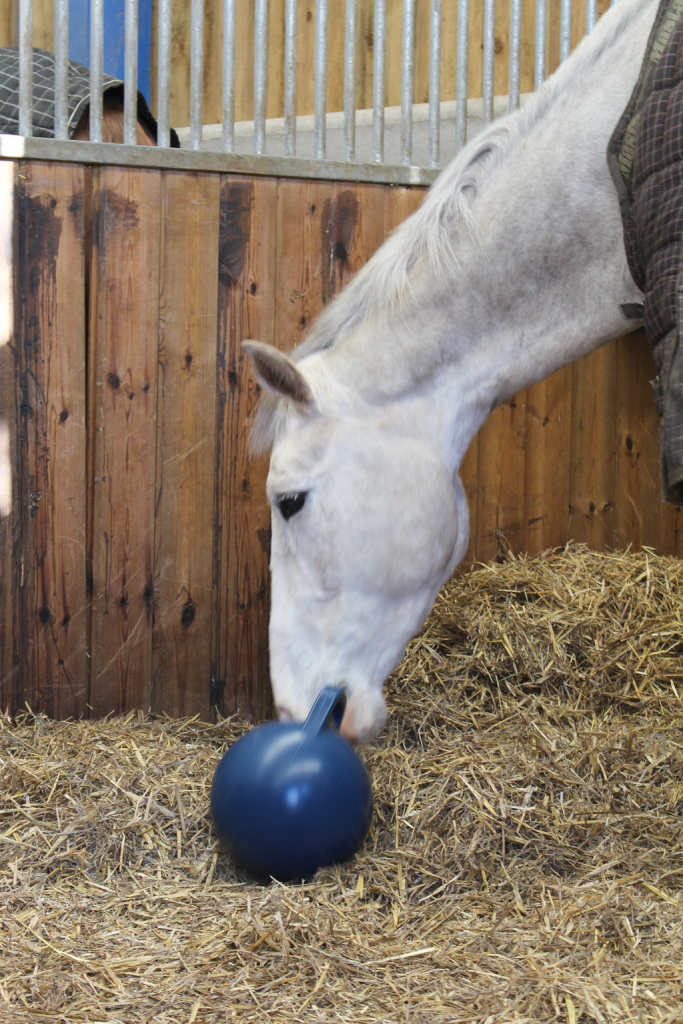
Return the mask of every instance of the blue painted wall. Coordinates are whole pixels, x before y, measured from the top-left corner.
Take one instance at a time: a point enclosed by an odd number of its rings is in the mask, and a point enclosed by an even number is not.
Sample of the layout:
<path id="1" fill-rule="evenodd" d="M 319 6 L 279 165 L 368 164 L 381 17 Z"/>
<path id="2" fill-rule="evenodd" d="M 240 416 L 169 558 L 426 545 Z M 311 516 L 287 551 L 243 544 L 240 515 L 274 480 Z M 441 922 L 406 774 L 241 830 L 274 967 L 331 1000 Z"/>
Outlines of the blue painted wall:
<path id="1" fill-rule="evenodd" d="M 124 0 L 104 0 L 104 72 L 123 80 L 124 76 Z M 90 67 L 90 0 L 69 0 L 69 58 Z M 152 8 L 152 0 L 138 0 L 138 88 L 149 103 L 151 75 Z"/>

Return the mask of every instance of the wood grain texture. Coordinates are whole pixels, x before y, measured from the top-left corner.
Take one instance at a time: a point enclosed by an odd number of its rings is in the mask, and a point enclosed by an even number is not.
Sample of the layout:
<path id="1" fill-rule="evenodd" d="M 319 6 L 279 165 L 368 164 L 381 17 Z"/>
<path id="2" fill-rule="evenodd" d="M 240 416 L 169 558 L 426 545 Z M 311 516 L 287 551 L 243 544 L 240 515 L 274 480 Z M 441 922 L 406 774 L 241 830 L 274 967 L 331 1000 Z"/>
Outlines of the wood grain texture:
<path id="1" fill-rule="evenodd" d="M 153 606 L 153 553 L 155 490 L 160 231 L 160 171 L 104 167 L 94 173 L 93 215 L 94 233 L 90 329 L 90 358 L 94 361 L 92 437 L 92 535 L 88 546 L 92 554 L 92 597 L 90 703 L 96 715 L 132 708 L 149 708 L 151 697 Z"/>
<path id="2" fill-rule="evenodd" d="M 260 720 L 268 716 L 271 708 L 267 646 L 269 603 L 268 568 L 270 548 L 269 509 L 265 496 L 266 459 L 250 460 L 248 453 L 248 422 L 256 406 L 257 386 L 240 343 L 246 339 L 271 340 L 274 332 L 277 254 L 276 246 L 278 185 L 275 179 L 226 176 L 221 179 L 218 284 L 217 439 L 215 470 L 215 592 L 213 702 L 222 716 L 236 712 Z"/>
<path id="3" fill-rule="evenodd" d="M 524 491 L 524 523 L 523 550 L 531 555 L 566 542 L 568 529 L 569 483 L 569 454 L 571 419 L 571 371 L 566 367 L 527 391 Z"/>
<path id="4" fill-rule="evenodd" d="M 17 45 L 18 31 L 18 0 L 0 0 L 0 47 L 8 47 Z"/>
<path id="5" fill-rule="evenodd" d="M 617 343 L 612 342 L 572 366 L 572 409 L 569 508 L 569 539 L 587 544 L 592 550 L 603 550 L 614 546 L 614 533 L 616 397 Z"/>
<path id="6" fill-rule="evenodd" d="M 465 569 L 473 564 L 478 558 L 479 522 L 479 479 L 478 475 L 479 457 L 479 435 L 476 435 L 470 444 L 459 469 L 459 475 L 465 491 L 468 505 L 469 519 L 469 537 L 468 546 L 462 561 L 462 569 Z"/>
<path id="7" fill-rule="evenodd" d="M 493 412 L 479 432 L 478 443 L 478 471 L 477 560 L 488 561 L 498 556 L 508 548 L 514 552 L 522 551 L 524 535 L 524 480 L 525 444 L 526 392 L 520 392 L 503 403 Z"/>
<path id="8" fill-rule="evenodd" d="M 18 286 L 19 264 L 15 257 L 18 247 L 18 226 L 16 206 L 16 189 L 18 164 L 10 161 L 0 161 L 0 714 L 10 714 L 22 708 L 24 699 L 21 659 L 22 645 L 21 600 L 21 532 L 20 394 L 20 344 L 15 317 L 15 290 Z"/>
<path id="9" fill-rule="evenodd" d="M 54 33 L 55 5 L 54 0 L 34 0 L 33 7 L 33 46 L 44 49 L 54 52 Z M 15 0 L 15 12 L 14 17 L 18 35 L 18 0 Z M 16 36 L 14 43 L 5 45 L 17 45 Z"/>
<path id="10" fill-rule="evenodd" d="M 22 406 L 21 410 L 22 564 L 23 666 L 25 699 L 35 712 L 42 711 L 54 717 L 79 716 L 85 709 L 87 695 L 85 542 L 86 504 L 85 332 L 83 208 L 83 171 L 78 165 L 31 162 L 21 166 L 19 196 L 19 243 Z"/>
<path id="11" fill-rule="evenodd" d="M 385 237 L 389 234 L 420 207 L 428 190 L 420 187 L 390 186 L 385 186 L 385 213 L 384 217 L 385 229 Z"/>
<path id="12" fill-rule="evenodd" d="M 654 404 L 654 394 L 649 382 L 657 375 L 651 349 L 642 330 L 619 339 L 617 347 L 616 452 L 616 470 L 614 512 L 614 544 L 619 550 L 631 544 L 636 551 L 645 546 L 655 547 L 657 543 L 657 519 L 661 504 L 658 464 L 657 416 Z"/>
<path id="13" fill-rule="evenodd" d="M 220 176 L 165 172 L 162 178 L 162 230 L 156 480 L 154 627 L 154 650 L 151 706 L 177 717 L 198 714 L 205 720 L 209 718 L 212 665 L 214 477 L 216 442 L 216 373 L 218 250 L 220 203 Z"/>
<path id="14" fill-rule="evenodd" d="M 328 252 L 325 241 L 335 189 L 333 183 L 292 179 L 280 179 L 278 186 L 278 233 L 277 238 L 278 266 L 275 333 L 276 344 L 284 351 L 289 351 L 303 339 L 313 320 L 322 310 L 329 295 L 329 265 L 325 273 L 324 254 Z"/>
<path id="15" fill-rule="evenodd" d="M 248 429 L 259 392 L 239 343 L 250 336 L 290 349 L 306 335 L 313 321 L 394 228 L 420 205 L 424 189 L 103 168 L 94 171 L 88 394 L 88 451 L 85 459 L 84 295 L 83 168 L 30 165 L 22 173 L 21 220 L 11 212 L 16 166 L 0 163 L 0 191 L 10 199 L 0 212 L 0 296 L 9 295 L 0 315 L 0 447 L 0 530 L 0 696 L 4 707 L 20 708 L 24 699 L 59 716 L 82 712 L 86 695 L 62 685 L 64 673 L 86 650 L 74 637 L 90 635 L 89 703 L 96 714 L 142 707 L 177 714 L 269 716 L 271 705 L 267 661 L 269 515 L 264 486 L 268 460 L 248 457 Z M 574 538 L 598 549 L 653 544 L 660 553 L 683 554 L 682 510 L 659 502 L 651 355 L 643 337 L 631 336 L 558 373 L 497 409 L 473 441 L 460 468 L 471 511 L 471 542 L 463 565 L 497 556 L 505 548 L 533 553 Z M 21 348 L 13 341 L 10 267 L 18 286 Z M 22 441 L 19 445 L 20 370 L 26 378 Z M 12 490 L 3 500 L 2 480 L 8 466 Z M 87 580 L 93 589 L 89 616 L 84 614 Z M 23 536 L 25 584 L 20 602 L 21 558 Z"/>
<path id="16" fill-rule="evenodd" d="M 658 506 L 656 550 L 658 554 L 683 557 L 683 509 L 679 506 L 662 502 Z"/>

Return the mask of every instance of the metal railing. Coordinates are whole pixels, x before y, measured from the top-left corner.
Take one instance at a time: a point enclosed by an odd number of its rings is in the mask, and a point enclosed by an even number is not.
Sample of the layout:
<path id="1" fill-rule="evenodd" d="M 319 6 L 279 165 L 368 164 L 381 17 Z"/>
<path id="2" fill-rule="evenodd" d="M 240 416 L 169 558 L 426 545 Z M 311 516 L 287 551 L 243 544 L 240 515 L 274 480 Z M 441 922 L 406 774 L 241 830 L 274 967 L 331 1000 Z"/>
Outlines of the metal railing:
<path id="1" fill-rule="evenodd" d="M 220 146 L 208 154 L 203 144 L 204 0 L 191 0 L 189 153 L 183 152 L 183 167 L 194 158 L 192 166 L 246 170 L 256 173 L 305 174 L 309 176 L 427 183 L 437 175 L 444 141 L 443 110 L 440 93 L 442 46 L 442 0 L 429 0 L 429 39 L 428 141 L 422 166 L 415 167 L 413 140 L 414 114 L 415 0 L 403 0 L 400 129 L 400 165 L 385 163 L 386 23 L 386 0 L 374 0 L 374 20 L 372 136 L 371 159 L 364 163 L 357 161 L 356 128 L 359 118 L 356 103 L 357 0 L 345 0 L 343 160 L 327 161 L 327 28 L 328 0 L 315 0 L 313 159 L 297 159 L 297 84 L 297 0 L 286 0 L 284 34 L 284 157 L 267 156 L 266 92 L 268 41 L 268 0 L 254 0 L 254 87 L 253 158 L 236 153 L 235 108 L 236 53 L 236 0 L 223 0 L 222 115 Z M 170 149 L 171 32 L 172 0 L 158 0 L 157 88 L 158 144 L 156 154 L 116 153 L 117 161 L 153 166 L 175 166 L 182 154 Z M 457 0 L 457 56 L 454 130 L 449 156 L 465 145 L 471 100 L 468 95 L 468 52 L 470 41 L 470 0 Z M 103 0 L 90 0 L 90 152 L 97 163 L 106 161 L 91 145 L 102 142 Z M 68 0 L 55 0 L 55 143 L 65 143 L 68 135 Z M 125 0 L 124 147 L 136 146 L 138 29 L 137 0 Z M 19 133 L 27 143 L 32 134 L 32 0 L 19 0 L 20 85 L 19 90 Z M 481 126 L 486 126 L 494 118 L 494 80 L 496 0 L 484 0 L 484 15 L 481 96 Z M 521 101 L 522 0 L 510 0 L 509 85 L 507 109 L 514 111 Z M 534 86 L 538 89 L 547 76 L 547 0 L 536 0 Z M 565 60 L 571 49 L 572 0 L 560 0 L 559 59 Z M 586 33 L 591 31 L 597 19 L 596 0 L 586 0 Z M 0 154 L 12 155 L 6 136 Z M 81 148 L 78 159 L 92 159 Z M 61 145 L 59 159 L 77 159 L 65 155 Z M 109 144 L 106 163 L 114 158 Z"/>

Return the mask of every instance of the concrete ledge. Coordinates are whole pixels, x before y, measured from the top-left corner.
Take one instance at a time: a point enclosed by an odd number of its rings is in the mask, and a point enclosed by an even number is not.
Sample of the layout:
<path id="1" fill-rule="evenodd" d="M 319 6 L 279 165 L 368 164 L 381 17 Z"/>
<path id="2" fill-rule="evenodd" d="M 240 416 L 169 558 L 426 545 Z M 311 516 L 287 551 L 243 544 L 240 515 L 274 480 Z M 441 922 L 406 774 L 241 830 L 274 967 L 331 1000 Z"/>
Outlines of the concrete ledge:
<path id="1" fill-rule="evenodd" d="M 413 142 L 412 165 L 425 168 L 429 166 L 429 104 L 413 105 Z M 436 167 L 443 168 L 455 154 L 456 100 L 450 100 L 440 103 L 441 159 Z M 401 106 L 385 107 L 385 162 L 396 165 L 401 163 L 400 127 Z M 372 163 L 372 136 L 373 112 L 370 108 L 356 111 L 356 162 L 361 163 Z M 326 146 L 328 159 L 344 161 L 344 112 L 333 112 L 326 115 Z M 314 115 L 302 115 L 296 118 L 296 130 L 297 158 L 314 159 Z M 267 156 L 284 157 L 284 118 L 266 119 Z M 241 155 L 253 155 L 254 121 L 245 121 L 234 124 L 234 151 Z M 480 97 L 467 101 L 467 139 L 473 138 L 482 128 L 483 101 Z M 221 151 L 222 124 L 203 125 L 201 151 Z M 509 112 L 509 96 L 496 96 L 494 100 L 494 120 Z M 190 127 L 176 129 L 183 148 L 189 148 Z M 521 105 L 525 104 L 534 93 L 526 93 L 521 95 Z"/>

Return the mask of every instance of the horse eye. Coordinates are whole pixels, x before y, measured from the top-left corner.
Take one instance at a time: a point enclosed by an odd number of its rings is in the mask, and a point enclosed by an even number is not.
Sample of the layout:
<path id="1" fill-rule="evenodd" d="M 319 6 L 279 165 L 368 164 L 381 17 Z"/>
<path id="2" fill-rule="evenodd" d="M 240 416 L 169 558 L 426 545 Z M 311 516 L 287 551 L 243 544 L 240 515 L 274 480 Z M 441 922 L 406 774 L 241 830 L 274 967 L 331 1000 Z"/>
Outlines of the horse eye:
<path id="1" fill-rule="evenodd" d="M 275 500 L 275 504 L 285 520 L 288 520 L 303 508 L 307 496 L 307 492 L 299 492 L 297 493 L 278 495 Z"/>

